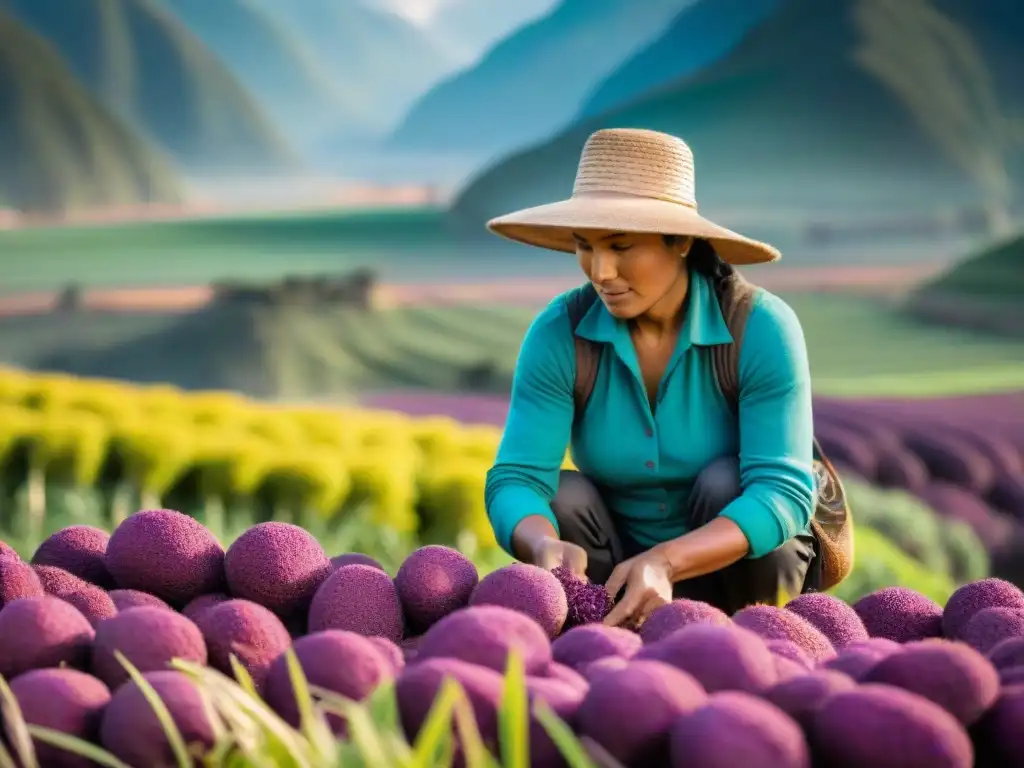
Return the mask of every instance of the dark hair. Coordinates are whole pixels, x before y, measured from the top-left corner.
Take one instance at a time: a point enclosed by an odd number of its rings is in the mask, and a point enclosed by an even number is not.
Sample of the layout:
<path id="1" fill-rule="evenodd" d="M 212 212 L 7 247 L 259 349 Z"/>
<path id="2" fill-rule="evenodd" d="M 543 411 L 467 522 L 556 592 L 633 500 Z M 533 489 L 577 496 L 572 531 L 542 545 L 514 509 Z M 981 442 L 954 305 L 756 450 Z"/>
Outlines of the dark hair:
<path id="1" fill-rule="evenodd" d="M 721 259 L 710 242 L 702 238 L 695 238 L 686 259 L 688 268 L 692 272 L 711 278 L 716 282 L 724 280 L 732 276 L 734 272 L 733 267 Z M 681 238 L 675 235 L 665 235 L 664 240 L 667 246 L 674 246 Z"/>

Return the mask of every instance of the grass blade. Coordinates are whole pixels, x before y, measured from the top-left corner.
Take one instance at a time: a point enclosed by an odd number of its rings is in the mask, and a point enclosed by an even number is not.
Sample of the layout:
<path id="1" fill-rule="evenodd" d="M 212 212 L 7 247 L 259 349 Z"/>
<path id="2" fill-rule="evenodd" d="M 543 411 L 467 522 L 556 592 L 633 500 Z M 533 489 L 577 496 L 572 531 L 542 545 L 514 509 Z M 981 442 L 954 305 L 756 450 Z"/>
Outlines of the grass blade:
<path id="1" fill-rule="evenodd" d="M 17 758 L 17 763 L 26 768 L 39 768 L 32 739 L 17 701 L 6 680 L 0 677 L 0 709 L 6 733 Z"/>
<path id="2" fill-rule="evenodd" d="M 49 728 L 28 724 L 27 728 L 32 737 L 38 741 L 82 757 L 107 768 L 131 768 L 113 755 L 97 746 L 74 736 Z"/>
<path id="3" fill-rule="evenodd" d="M 19 768 L 2 742 L 0 742 L 0 768 Z"/>
<path id="4" fill-rule="evenodd" d="M 499 714 L 499 733 L 502 764 L 506 768 L 530 768 L 529 747 L 529 704 L 526 685 L 524 664 L 519 654 L 513 650 L 509 653 Z"/>
<path id="5" fill-rule="evenodd" d="M 586 749 L 577 738 L 570 727 L 556 715 L 552 709 L 544 701 L 539 701 L 534 708 L 534 716 L 554 743 L 570 768 L 597 768 Z"/>
<path id="6" fill-rule="evenodd" d="M 348 733 L 348 740 L 356 749 L 357 754 L 365 765 L 394 765 L 396 761 L 387 748 L 381 736 L 382 729 L 372 718 L 366 708 L 358 703 L 333 692 L 312 686 L 312 692 L 319 700 L 320 706 L 326 711 L 345 720 Z"/>
<path id="7" fill-rule="evenodd" d="M 459 687 L 456 681 L 446 677 L 419 732 L 413 746 L 414 765 L 418 768 L 429 768 L 436 765 L 447 765 L 438 755 L 453 754 L 452 723 L 455 702 L 459 692 Z"/>
<path id="8" fill-rule="evenodd" d="M 471 703 L 461 684 L 458 688 L 459 694 L 454 705 L 454 719 L 464 755 L 467 768 L 495 768 L 500 765 L 484 744 Z"/>
<path id="9" fill-rule="evenodd" d="M 115 649 L 114 656 L 124 668 L 135 683 L 153 711 L 166 737 L 179 768 L 191 768 L 193 761 L 192 757 L 181 733 L 166 706 L 154 689 L 145 679 L 137 668 L 119 651 Z"/>
<path id="10" fill-rule="evenodd" d="M 232 671 L 235 678 L 241 688 L 254 697 L 259 697 L 255 684 L 251 676 L 245 668 L 239 661 L 235 654 L 230 654 L 229 659 Z"/>

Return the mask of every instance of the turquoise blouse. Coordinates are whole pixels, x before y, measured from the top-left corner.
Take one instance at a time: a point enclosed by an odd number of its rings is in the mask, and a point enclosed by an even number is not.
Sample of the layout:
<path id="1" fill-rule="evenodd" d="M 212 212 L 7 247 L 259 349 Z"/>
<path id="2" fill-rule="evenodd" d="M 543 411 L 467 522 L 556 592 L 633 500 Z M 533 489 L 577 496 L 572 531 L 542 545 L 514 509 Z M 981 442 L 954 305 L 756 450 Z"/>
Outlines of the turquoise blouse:
<path id="1" fill-rule="evenodd" d="M 595 302 L 578 326 L 580 336 L 610 345 L 611 353 L 603 355 L 591 399 L 579 423 L 574 424 L 575 345 L 563 294 L 552 301 L 533 321 L 522 342 L 513 381 L 509 414 L 494 466 L 487 473 L 485 504 L 498 542 L 510 553 L 512 530 L 526 516 L 543 515 L 558 527 L 551 510 L 567 445 L 577 468 L 607 490 L 605 500 L 618 525 L 638 544 L 648 547 L 686 534 L 685 512 L 689 493 L 701 468 L 725 455 L 739 456 L 742 493 L 720 513 L 736 523 L 749 540 L 751 559 L 766 555 L 809 527 L 816 487 L 812 470 L 812 416 L 810 376 L 804 335 L 796 314 L 784 301 L 766 291 L 760 291 L 751 312 L 739 356 L 740 400 L 737 420 L 718 388 L 710 356 L 699 348 L 732 340 L 709 279 L 693 274 L 687 312 L 675 349 L 659 385 L 656 411 L 652 414 L 627 324 L 611 315 L 600 301 Z"/>

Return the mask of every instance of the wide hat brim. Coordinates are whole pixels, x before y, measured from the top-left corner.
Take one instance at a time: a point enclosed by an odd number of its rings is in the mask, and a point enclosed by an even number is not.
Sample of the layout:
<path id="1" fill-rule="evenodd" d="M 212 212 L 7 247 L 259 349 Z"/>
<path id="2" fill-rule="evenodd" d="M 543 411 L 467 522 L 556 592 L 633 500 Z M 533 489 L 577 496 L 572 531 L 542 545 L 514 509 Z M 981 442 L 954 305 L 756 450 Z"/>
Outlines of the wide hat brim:
<path id="1" fill-rule="evenodd" d="M 619 194 L 579 195 L 560 201 L 516 211 L 489 221 L 486 227 L 495 234 L 520 243 L 553 250 L 572 253 L 577 250 L 573 232 L 588 229 L 684 236 L 707 239 L 725 262 L 735 265 L 749 265 L 774 262 L 781 258 L 780 252 L 772 246 L 746 237 L 704 218 L 694 208 L 677 203 L 644 197 Z"/>

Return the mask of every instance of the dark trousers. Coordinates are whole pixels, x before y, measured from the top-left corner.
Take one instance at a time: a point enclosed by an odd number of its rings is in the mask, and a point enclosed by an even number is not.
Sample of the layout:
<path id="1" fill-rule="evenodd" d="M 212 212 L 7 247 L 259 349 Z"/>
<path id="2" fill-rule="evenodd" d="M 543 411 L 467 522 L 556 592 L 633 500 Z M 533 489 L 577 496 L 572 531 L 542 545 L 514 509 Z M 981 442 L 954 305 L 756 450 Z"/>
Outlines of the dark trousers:
<path id="1" fill-rule="evenodd" d="M 676 583 L 673 597 L 707 602 L 730 614 L 754 603 L 778 604 L 780 593 L 793 596 L 815 588 L 812 565 L 816 557 L 816 546 L 813 534 L 802 534 L 791 539 L 774 551 L 757 559 L 745 558 L 718 571 Z M 588 478 L 576 471 L 562 470 L 556 497 L 551 506 L 559 525 L 560 537 L 585 549 L 588 554 L 588 578 L 597 583 L 604 584 L 617 564 L 645 550 L 616 528 L 613 518 L 598 489 Z M 711 463 L 700 472 L 695 482 L 686 511 L 688 527 L 691 531 L 715 518 L 741 491 L 738 459 L 722 458 Z"/>

